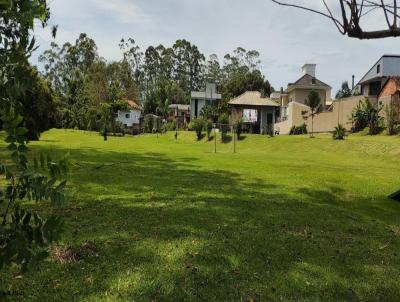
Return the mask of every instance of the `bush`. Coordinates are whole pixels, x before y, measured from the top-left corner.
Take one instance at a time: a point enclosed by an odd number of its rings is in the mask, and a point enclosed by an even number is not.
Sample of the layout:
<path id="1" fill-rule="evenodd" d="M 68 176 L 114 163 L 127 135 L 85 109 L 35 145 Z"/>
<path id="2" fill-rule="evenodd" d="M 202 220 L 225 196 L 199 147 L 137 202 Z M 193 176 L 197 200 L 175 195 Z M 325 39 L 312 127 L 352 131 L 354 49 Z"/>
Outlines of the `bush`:
<path id="1" fill-rule="evenodd" d="M 242 131 L 243 123 L 243 119 L 238 119 L 235 124 L 235 128 L 236 134 L 238 139 L 240 139 L 240 138 Z"/>
<path id="2" fill-rule="evenodd" d="M 195 132 L 196 130 L 197 139 L 200 140 L 202 139 L 202 133 L 204 126 L 204 120 L 200 117 L 198 118 L 197 118 L 192 121 L 193 123 L 193 128 Z"/>
<path id="3" fill-rule="evenodd" d="M 381 101 L 375 104 L 368 100 L 363 101 L 365 102 L 360 101 L 356 108 L 353 110 L 351 120 L 353 124 L 352 131 L 355 132 L 359 132 L 369 126 L 369 135 L 375 135 L 382 131 L 383 119 L 380 114 L 383 108 Z"/>
<path id="4" fill-rule="evenodd" d="M 166 131 L 173 131 L 177 130 L 177 124 L 176 120 L 173 120 L 171 121 L 166 124 L 165 125 Z"/>
<path id="5" fill-rule="evenodd" d="M 223 142 L 227 141 L 227 133 L 229 129 L 229 118 L 228 114 L 224 113 L 219 117 L 219 121 L 221 129 L 221 137 Z"/>
<path id="6" fill-rule="evenodd" d="M 364 109 L 362 101 L 360 101 L 358 105 L 353 109 L 352 113 L 351 120 L 353 124 L 352 128 L 352 132 L 358 132 L 364 129 L 368 126 L 368 123 L 366 115 Z"/>
<path id="7" fill-rule="evenodd" d="M 290 131 L 290 135 L 299 135 L 306 134 L 308 133 L 307 126 L 304 122 L 301 126 L 293 126 Z"/>
<path id="8" fill-rule="evenodd" d="M 395 107 L 393 103 L 393 101 L 391 101 L 390 104 L 386 105 L 385 111 L 386 115 L 386 126 L 387 134 L 390 135 L 394 135 L 398 133 L 399 131 L 399 122 L 397 118 L 398 113 L 396 112 Z"/>
<path id="9" fill-rule="evenodd" d="M 205 128 L 207 135 L 207 139 L 210 140 L 211 138 L 211 133 L 213 126 L 213 124 L 212 119 L 211 121 L 210 119 L 206 121 L 205 124 Z"/>
<path id="10" fill-rule="evenodd" d="M 154 129 L 153 120 L 151 117 L 147 116 L 144 119 L 144 132 L 147 133 L 153 133 L 153 127 Z"/>
<path id="11" fill-rule="evenodd" d="M 346 129 L 342 126 L 344 125 L 338 124 L 334 129 L 333 135 L 333 139 L 338 140 L 344 140 L 346 135 Z"/>

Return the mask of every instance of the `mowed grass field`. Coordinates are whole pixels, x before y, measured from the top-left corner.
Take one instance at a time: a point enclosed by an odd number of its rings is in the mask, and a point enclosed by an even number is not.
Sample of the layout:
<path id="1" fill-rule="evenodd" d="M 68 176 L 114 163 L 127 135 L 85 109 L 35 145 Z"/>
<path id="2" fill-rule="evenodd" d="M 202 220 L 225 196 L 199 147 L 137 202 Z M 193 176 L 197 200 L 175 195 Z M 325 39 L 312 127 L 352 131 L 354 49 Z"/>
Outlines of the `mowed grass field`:
<path id="1" fill-rule="evenodd" d="M 73 165 L 69 176 L 68 201 L 58 208 L 42 205 L 42 210 L 48 213 L 54 211 L 65 218 L 65 230 L 56 250 L 71 248 L 79 255 L 70 261 L 54 255 L 37 271 L 33 271 L 19 278 L 14 270 L 1 273 L 0 282 L 8 282 L 13 301 L 400 301 L 400 204 L 386 197 L 400 188 L 400 137 L 373 137 L 352 135 L 344 141 L 333 141 L 329 135 L 319 135 L 315 138 L 284 136 L 272 138 L 248 135 L 237 144 L 237 153 L 233 154 L 233 143 L 223 145 L 218 141 L 218 153 L 214 154 L 214 142 L 196 141 L 194 132 L 181 132 L 175 142 L 173 132 L 163 136 L 147 135 L 136 137 L 110 138 L 106 142 L 96 133 L 61 130 L 52 130 L 42 135 L 41 141 L 30 143 L 32 153 L 39 151 L 61 154 L 69 152 Z"/>

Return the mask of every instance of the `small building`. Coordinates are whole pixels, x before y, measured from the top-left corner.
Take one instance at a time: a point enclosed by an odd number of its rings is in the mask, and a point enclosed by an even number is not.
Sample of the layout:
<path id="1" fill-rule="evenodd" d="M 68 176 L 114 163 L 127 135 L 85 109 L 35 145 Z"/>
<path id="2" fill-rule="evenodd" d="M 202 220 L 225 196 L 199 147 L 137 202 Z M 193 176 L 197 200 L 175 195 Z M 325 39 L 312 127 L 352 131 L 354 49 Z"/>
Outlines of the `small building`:
<path id="1" fill-rule="evenodd" d="M 207 83 L 204 91 L 192 91 L 191 94 L 190 117 L 192 119 L 197 118 L 200 114 L 204 106 L 208 105 L 211 106 L 218 106 L 219 102 L 221 101 L 222 97 L 217 91 L 217 85 L 214 83 Z"/>
<path id="2" fill-rule="evenodd" d="M 138 102 L 130 100 L 126 100 L 128 104 L 128 110 L 120 111 L 118 111 L 116 119 L 116 121 L 122 123 L 125 127 L 125 128 L 137 131 L 140 129 L 140 120 L 143 110 L 143 109 L 138 103 Z"/>
<path id="3" fill-rule="evenodd" d="M 361 92 L 361 94 L 367 97 L 377 97 L 383 86 L 388 78 L 394 76 L 400 76 L 400 55 L 383 55 L 369 70 L 361 79 L 357 85 L 356 84 L 356 89 Z"/>
<path id="4" fill-rule="evenodd" d="M 249 91 L 229 101 L 229 105 L 231 109 L 231 123 L 235 123 L 238 119 L 242 119 L 244 130 L 251 133 L 265 133 L 266 129 L 273 129 L 277 115 L 279 115 L 279 104 L 269 98 L 263 97 L 259 91 Z"/>
<path id="5" fill-rule="evenodd" d="M 190 120 L 190 105 L 178 104 L 172 104 L 168 106 L 169 110 L 169 115 L 168 120 L 171 121 L 175 120 L 179 129 L 184 128 L 189 124 Z"/>

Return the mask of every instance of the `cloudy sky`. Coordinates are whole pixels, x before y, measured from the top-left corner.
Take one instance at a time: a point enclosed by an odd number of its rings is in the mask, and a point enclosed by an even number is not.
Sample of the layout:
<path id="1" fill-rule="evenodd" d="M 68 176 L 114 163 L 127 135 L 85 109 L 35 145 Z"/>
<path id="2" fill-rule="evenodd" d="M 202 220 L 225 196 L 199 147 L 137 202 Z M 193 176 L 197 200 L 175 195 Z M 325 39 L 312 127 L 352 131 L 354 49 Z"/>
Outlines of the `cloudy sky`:
<path id="1" fill-rule="evenodd" d="M 93 0 L 50 0 L 51 14 L 50 25 L 57 24 L 59 29 L 55 42 L 62 43 L 68 41 L 73 42 L 81 32 L 85 32 L 97 42 L 100 55 L 109 60 L 118 60 L 121 56 L 118 46 L 119 39 L 131 37 L 143 48 L 161 43 L 170 47 L 176 39 L 185 38 L 196 44 L 205 55 L 216 54 L 222 59 L 224 55 L 239 46 L 260 51 L 263 73 L 276 89 L 294 81 L 301 76 L 301 66 L 305 63 L 317 63 L 317 77 L 334 87 L 335 92 L 343 80 L 351 81 L 353 73 L 358 80 L 382 54 L 400 54 L 400 38 L 394 38 L 371 41 L 360 41 L 341 36 L 329 21 L 316 15 L 294 9 L 278 6 L 269 0 Z M 41 47 L 32 60 L 36 61 L 37 55 L 49 46 L 51 39 L 50 30 L 37 29 L 35 34 Z M 383 15 L 377 14 L 369 16 L 368 27 L 379 26 L 383 19 Z M 293 0 L 292 2 L 302 2 L 317 8 L 321 1 L 313 0 Z M 336 4 L 335 0 L 327 1 Z"/>

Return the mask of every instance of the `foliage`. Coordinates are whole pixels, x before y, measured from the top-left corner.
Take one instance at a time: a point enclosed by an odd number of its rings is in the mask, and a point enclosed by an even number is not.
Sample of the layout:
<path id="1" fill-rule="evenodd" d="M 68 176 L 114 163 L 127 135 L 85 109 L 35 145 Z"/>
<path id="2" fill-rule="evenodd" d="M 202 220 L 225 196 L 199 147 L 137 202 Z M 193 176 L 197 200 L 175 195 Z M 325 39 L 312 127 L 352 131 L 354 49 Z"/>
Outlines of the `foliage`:
<path id="1" fill-rule="evenodd" d="M 336 99 L 341 99 L 352 96 L 352 90 L 351 90 L 347 81 L 346 81 L 342 83 L 341 87 L 338 91 L 336 95 Z"/>
<path id="2" fill-rule="evenodd" d="M 364 102 L 360 101 L 357 106 L 353 109 L 351 117 L 352 127 L 352 132 L 358 132 L 364 129 L 368 126 L 368 122 L 366 114 L 364 108 Z"/>
<path id="3" fill-rule="evenodd" d="M 26 78 L 26 85 L 30 87 L 17 100 L 19 110 L 24 118 L 24 127 L 28 129 L 28 133 L 26 135 L 29 140 L 38 140 L 41 133 L 53 127 L 56 122 L 56 110 L 57 106 L 53 97 L 53 93 L 49 86 L 48 82 L 40 76 L 36 68 L 29 66 L 27 70 L 25 70 L 24 75 Z"/>
<path id="4" fill-rule="evenodd" d="M 35 39 L 29 36 L 34 27 L 34 23 L 40 21 L 44 27 L 49 15 L 46 0 L 11 0 L 0 2 L 0 49 L 0 118 L 2 126 L 6 133 L 7 148 L 10 152 L 10 162 L 6 161 L 0 162 L 0 173 L 4 178 L 1 183 L 0 192 L 1 225 L 0 230 L 0 269 L 14 264 L 20 266 L 23 272 L 35 265 L 46 256 L 45 246 L 55 240 L 61 224 L 59 219 L 54 216 L 46 219 L 34 211 L 22 209 L 20 203 L 25 200 L 44 201 L 50 201 L 54 204 L 63 201 L 63 189 L 67 183 L 60 178 L 67 171 L 67 162 L 66 157 L 57 163 L 51 160 L 50 156 L 45 157 L 41 155 L 39 159 L 35 159 L 33 165 L 29 164 L 27 153 L 28 132 L 36 136 L 42 129 L 38 116 L 44 111 L 49 109 L 49 92 L 32 69 L 28 60 L 35 48 Z M 28 109 L 26 102 L 37 102 Z M 23 121 L 30 129 L 23 127 Z M 26 115 L 22 117 L 19 112 Z"/>
<path id="5" fill-rule="evenodd" d="M 146 117 L 145 115 L 144 122 L 144 132 L 147 133 L 153 133 L 154 125 L 154 118 L 152 116 L 148 115 Z"/>
<path id="6" fill-rule="evenodd" d="M 256 50 L 247 51 L 239 46 L 232 54 L 225 55 L 222 64 L 216 55 L 211 55 L 207 63 L 204 56 L 195 45 L 186 40 L 177 40 L 170 48 L 163 45 L 150 46 L 143 51 L 132 38 L 120 40 L 119 46 L 123 56 L 122 60 L 114 62 L 107 62 L 98 55 L 97 46 L 94 40 L 83 33 L 72 43 L 66 43 L 60 46 L 55 43 L 40 56 L 40 61 L 44 66 L 46 79 L 50 82 L 55 98 L 59 104 L 56 118 L 58 127 L 74 128 L 101 131 L 100 114 L 100 103 L 114 103 L 113 91 L 117 88 L 120 94 L 119 99 L 141 100 L 145 113 L 155 114 L 164 118 L 168 116 L 169 110 L 168 106 L 173 103 L 182 104 L 189 104 L 191 91 L 203 90 L 206 81 L 216 82 L 223 96 L 223 100 L 219 104 L 218 108 L 204 107 L 202 114 L 205 120 L 210 118 L 216 123 L 219 114 L 228 113 L 228 100 L 248 90 L 259 91 L 267 96 L 274 90 L 261 73 L 259 54 Z"/>
<path id="7" fill-rule="evenodd" d="M 214 122 L 216 122 L 218 118 L 218 112 L 217 107 L 207 104 L 206 104 L 202 109 L 200 112 L 200 116 L 202 116 L 204 120 L 208 120 L 210 119 Z"/>
<path id="8" fill-rule="evenodd" d="M 0 174 L 5 176 L 6 182 L 0 188 L 0 203 L 2 224 L 0 228 L 0 269 L 11 264 L 17 264 L 25 271 L 47 256 L 45 246 L 52 242 L 56 239 L 61 227 L 61 221 L 57 216 L 52 216 L 47 219 L 42 218 L 39 214 L 34 211 L 21 209 L 19 203 L 25 199 L 33 200 L 37 203 L 41 201 L 49 201 L 53 204 L 60 204 L 64 198 L 63 191 L 67 183 L 62 178 L 68 171 L 68 161 L 66 157 L 57 162 L 53 161 L 49 155 L 45 157 L 41 153 L 39 158 L 34 158 L 34 165 L 29 165 L 27 154 L 27 129 L 20 126 L 24 118 L 17 114 L 11 105 L 2 109 L 1 118 L 6 135 L 7 148 L 10 152 L 11 164 L 0 163 Z"/>
<path id="9" fill-rule="evenodd" d="M 235 130 L 237 137 L 238 140 L 239 138 L 240 140 L 242 131 L 243 125 L 243 120 L 244 119 L 240 118 L 236 120 L 235 125 Z"/>
<path id="10" fill-rule="evenodd" d="M 399 116 L 399 112 L 398 112 L 393 100 L 391 100 L 390 103 L 385 106 L 386 126 L 386 130 L 388 135 L 394 135 L 398 133 L 399 131 L 399 123 L 400 125 Z"/>
<path id="11" fill-rule="evenodd" d="M 382 130 L 384 118 L 380 115 L 383 109 L 383 103 L 379 102 L 374 103 L 367 99 L 364 101 L 360 101 L 356 108 L 353 110 L 351 119 L 353 124 L 353 131 L 356 132 L 368 127 L 368 133 L 371 135 L 376 135 Z"/>
<path id="12" fill-rule="evenodd" d="M 314 117 L 318 109 L 321 104 L 321 99 L 317 91 L 313 90 L 311 90 L 308 95 L 307 100 L 307 105 L 310 107 L 311 111 L 311 115 L 310 113 L 311 119 L 311 137 L 313 137 L 313 128 L 314 122 L 313 124 L 314 118 Z"/>
<path id="13" fill-rule="evenodd" d="M 344 125 L 338 124 L 334 129 L 333 135 L 333 139 L 338 140 L 344 140 L 346 135 L 346 129 L 342 126 Z"/>
<path id="14" fill-rule="evenodd" d="M 299 135 L 306 134 L 308 133 L 307 126 L 304 122 L 303 124 L 299 126 L 294 126 L 296 125 L 292 126 L 292 127 L 289 134 L 292 135 Z"/>
<path id="15" fill-rule="evenodd" d="M 221 136 L 222 142 L 226 142 L 228 137 L 227 136 L 228 131 L 230 126 L 229 123 L 229 117 L 227 113 L 222 113 L 224 114 L 221 114 L 218 121 L 220 125 L 221 132 Z"/>
<path id="16" fill-rule="evenodd" d="M 205 125 L 205 127 L 204 125 L 207 135 L 207 139 L 210 140 L 211 138 L 211 134 L 213 127 L 213 121 L 211 119 L 207 119 L 209 120 L 206 120 Z"/>
<path id="17" fill-rule="evenodd" d="M 203 137 L 202 133 L 205 123 L 204 124 L 204 119 L 201 117 L 197 117 L 199 118 L 195 118 L 192 122 L 194 131 L 196 132 L 197 140 L 201 140 Z"/>

